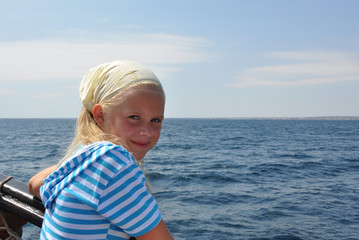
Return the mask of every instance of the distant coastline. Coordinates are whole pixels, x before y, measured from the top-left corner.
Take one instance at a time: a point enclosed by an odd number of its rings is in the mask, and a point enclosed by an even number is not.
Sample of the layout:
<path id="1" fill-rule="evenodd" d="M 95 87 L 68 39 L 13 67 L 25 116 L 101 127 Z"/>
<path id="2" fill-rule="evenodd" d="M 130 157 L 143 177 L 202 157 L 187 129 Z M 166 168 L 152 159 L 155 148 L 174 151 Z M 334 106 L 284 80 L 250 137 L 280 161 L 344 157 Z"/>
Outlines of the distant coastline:
<path id="1" fill-rule="evenodd" d="M 359 116 L 318 116 L 316 117 L 221 117 L 215 118 L 217 117 L 209 118 L 207 119 L 225 119 L 252 120 L 359 120 Z"/>
<path id="2" fill-rule="evenodd" d="M 227 118 L 230 119 L 238 119 L 257 120 L 359 120 L 359 116 L 320 116 L 316 117 L 239 117 Z"/>

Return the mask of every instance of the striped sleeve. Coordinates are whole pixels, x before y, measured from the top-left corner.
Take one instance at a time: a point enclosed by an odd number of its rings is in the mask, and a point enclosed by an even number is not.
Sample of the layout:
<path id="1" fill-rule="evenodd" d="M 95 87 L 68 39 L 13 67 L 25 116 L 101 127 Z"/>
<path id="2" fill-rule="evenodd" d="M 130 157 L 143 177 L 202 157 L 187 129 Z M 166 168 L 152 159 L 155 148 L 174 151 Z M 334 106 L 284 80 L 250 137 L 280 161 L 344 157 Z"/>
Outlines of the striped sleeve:
<path id="1" fill-rule="evenodd" d="M 145 178 L 143 173 L 136 163 L 132 163 L 122 167 L 113 177 L 109 182 L 101 197 L 97 211 L 103 216 L 111 221 L 115 225 L 121 228 L 128 234 L 135 237 L 145 234 L 154 228 L 161 221 L 161 215 L 157 204 L 145 185 Z"/>

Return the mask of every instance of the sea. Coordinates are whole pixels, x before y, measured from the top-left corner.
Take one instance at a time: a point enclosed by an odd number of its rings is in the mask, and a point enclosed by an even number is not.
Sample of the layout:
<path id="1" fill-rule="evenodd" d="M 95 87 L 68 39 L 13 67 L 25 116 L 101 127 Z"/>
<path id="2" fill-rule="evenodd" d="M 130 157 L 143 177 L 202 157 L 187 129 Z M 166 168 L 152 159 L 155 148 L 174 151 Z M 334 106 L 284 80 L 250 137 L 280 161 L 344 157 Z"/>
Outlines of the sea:
<path id="1" fill-rule="evenodd" d="M 211 119 L 172 119 L 164 120 L 161 137 L 158 143 L 147 155 L 144 162 L 144 168 L 154 196 L 159 205 L 163 217 L 174 238 L 180 240 L 225 240 L 229 239 L 268 240 L 350 240 L 359 239 L 359 120 L 327 120 Z M 18 181 L 26 182 L 39 171 L 58 162 L 72 138 L 75 126 L 76 119 L 0 119 L 0 172 L 14 176 Z M 38 239 L 40 229 L 28 223 L 23 229 L 23 239 Z"/>

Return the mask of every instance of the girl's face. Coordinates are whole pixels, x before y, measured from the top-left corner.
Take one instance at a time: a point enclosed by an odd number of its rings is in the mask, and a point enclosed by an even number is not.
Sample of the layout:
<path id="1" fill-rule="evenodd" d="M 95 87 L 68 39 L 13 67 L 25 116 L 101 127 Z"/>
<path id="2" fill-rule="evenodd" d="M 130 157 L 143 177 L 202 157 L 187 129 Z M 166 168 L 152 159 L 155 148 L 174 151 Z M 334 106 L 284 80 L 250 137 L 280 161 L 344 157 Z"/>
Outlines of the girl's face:
<path id="1" fill-rule="evenodd" d="M 137 160 L 141 160 L 145 155 L 157 142 L 160 136 L 160 133 L 164 116 L 165 97 L 161 91 L 142 86 L 135 86 L 124 91 L 119 99 L 108 113 L 104 113 L 104 125 L 103 129 L 105 133 L 109 133 L 117 136 L 125 148 L 132 153 Z"/>

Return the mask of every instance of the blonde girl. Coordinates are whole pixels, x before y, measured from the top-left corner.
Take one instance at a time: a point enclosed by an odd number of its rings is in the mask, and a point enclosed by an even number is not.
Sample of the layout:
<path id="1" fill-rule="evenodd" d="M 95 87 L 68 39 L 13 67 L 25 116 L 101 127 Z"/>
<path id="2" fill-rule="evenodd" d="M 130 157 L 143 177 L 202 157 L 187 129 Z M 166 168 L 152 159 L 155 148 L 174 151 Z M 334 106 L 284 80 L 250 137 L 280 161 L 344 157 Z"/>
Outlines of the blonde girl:
<path id="1" fill-rule="evenodd" d="M 146 187 L 144 175 L 138 163 L 157 142 L 160 136 L 161 126 L 164 116 L 165 95 L 161 84 L 152 71 L 140 64 L 124 60 L 102 64 L 90 70 L 82 79 L 79 94 L 84 106 L 78 119 L 75 136 L 65 156 L 58 165 L 51 167 L 40 172 L 29 180 L 29 192 L 40 197 L 46 209 L 40 239 L 129 239 L 134 236 L 139 240 L 143 239 L 150 240 L 173 239 L 164 222 L 156 202 Z"/>

